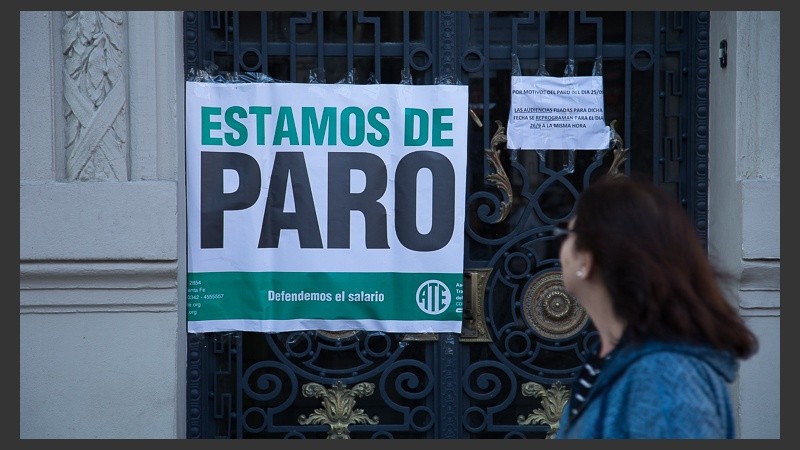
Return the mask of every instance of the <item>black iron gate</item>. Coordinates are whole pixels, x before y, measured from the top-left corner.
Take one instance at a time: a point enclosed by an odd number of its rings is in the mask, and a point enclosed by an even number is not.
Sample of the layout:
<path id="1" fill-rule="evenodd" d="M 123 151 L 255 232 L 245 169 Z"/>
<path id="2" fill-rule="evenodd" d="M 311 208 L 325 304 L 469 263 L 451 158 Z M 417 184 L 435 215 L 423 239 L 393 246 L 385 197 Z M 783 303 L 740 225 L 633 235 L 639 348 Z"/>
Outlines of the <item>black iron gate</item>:
<path id="1" fill-rule="evenodd" d="M 563 290 L 556 249 L 549 233 L 555 223 L 571 216 L 576 197 L 588 183 L 611 168 L 611 151 L 564 151 L 506 150 L 498 129 L 508 121 L 511 75 L 603 75 L 606 120 L 613 120 L 630 154 L 622 169 L 648 175 L 682 201 L 694 221 L 698 235 L 706 243 L 708 79 L 709 69 L 708 12 L 574 12 L 570 11 L 502 12 L 245 12 L 184 12 L 185 68 L 221 74 L 260 73 L 279 80 L 296 82 L 454 84 L 468 85 L 473 121 L 469 128 L 464 327 L 461 334 L 394 334 L 369 331 L 189 334 L 187 428 L 188 438 L 546 438 L 557 424 L 561 404 L 590 343 L 598 337 L 585 314 Z"/>

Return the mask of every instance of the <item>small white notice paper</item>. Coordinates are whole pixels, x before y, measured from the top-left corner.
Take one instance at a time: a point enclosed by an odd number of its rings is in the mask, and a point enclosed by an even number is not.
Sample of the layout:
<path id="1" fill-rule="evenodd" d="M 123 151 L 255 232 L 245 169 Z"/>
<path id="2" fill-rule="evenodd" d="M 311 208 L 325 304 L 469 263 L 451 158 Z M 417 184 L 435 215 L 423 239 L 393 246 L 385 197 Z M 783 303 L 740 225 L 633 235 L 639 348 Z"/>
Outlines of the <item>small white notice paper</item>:
<path id="1" fill-rule="evenodd" d="M 608 149 L 611 137 L 610 128 L 605 124 L 602 76 L 581 76 L 561 77 L 539 76 L 511 76 L 511 105 L 507 129 L 507 148 L 514 149 L 546 150 L 550 149 L 569 150 L 591 150 Z"/>

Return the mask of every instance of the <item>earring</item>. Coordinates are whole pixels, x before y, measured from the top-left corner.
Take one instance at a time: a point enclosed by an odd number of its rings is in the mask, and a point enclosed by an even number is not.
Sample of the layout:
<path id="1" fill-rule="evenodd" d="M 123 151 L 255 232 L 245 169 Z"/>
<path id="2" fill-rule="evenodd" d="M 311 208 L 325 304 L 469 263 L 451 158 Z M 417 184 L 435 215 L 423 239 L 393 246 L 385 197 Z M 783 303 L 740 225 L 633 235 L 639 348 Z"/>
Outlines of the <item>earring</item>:
<path id="1" fill-rule="evenodd" d="M 584 278 L 584 272 L 583 270 L 579 270 L 576 272 L 576 276 L 581 279 Z"/>

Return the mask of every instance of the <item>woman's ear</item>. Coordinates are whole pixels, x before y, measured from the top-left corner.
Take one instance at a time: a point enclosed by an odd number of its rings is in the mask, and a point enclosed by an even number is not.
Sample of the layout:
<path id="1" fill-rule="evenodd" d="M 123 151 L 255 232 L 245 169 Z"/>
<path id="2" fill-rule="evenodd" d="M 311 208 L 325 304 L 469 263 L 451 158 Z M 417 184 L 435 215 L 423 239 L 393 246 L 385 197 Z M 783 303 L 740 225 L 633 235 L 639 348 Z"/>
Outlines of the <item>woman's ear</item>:
<path id="1" fill-rule="evenodd" d="M 593 255 L 589 251 L 583 250 L 576 250 L 576 260 L 578 269 L 578 273 L 579 278 L 584 279 L 589 278 L 592 274 L 594 266 L 593 261 Z"/>

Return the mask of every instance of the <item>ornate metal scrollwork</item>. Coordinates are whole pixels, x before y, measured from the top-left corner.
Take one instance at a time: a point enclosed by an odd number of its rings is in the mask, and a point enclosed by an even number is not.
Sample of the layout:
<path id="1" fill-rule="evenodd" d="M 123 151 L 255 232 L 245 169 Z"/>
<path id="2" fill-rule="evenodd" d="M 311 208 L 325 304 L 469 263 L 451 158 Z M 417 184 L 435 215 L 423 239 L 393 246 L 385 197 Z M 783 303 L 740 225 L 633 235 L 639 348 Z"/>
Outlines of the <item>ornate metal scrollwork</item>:
<path id="1" fill-rule="evenodd" d="M 490 148 L 485 150 L 485 156 L 496 172 L 486 176 L 486 181 L 491 183 L 502 192 L 504 200 L 500 204 L 501 208 L 501 212 L 497 219 L 493 223 L 499 223 L 506 219 L 510 212 L 513 199 L 512 185 L 504 169 L 500 160 L 500 152 L 499 148 L 500 144 L 506 144 L 507 138 L 505 128 L 500 120 L 494 120 L 498 127 L 490 142 Z"/>
<path id="2" fill-rule="evenodd" d="M 305 397 L 312 397 L 321 398 L 323 408 L 315 409 L 313 413 L 308 416 L 300 415 L 298 421 L 301 425 L 318 424 L 328 424 L 331 428 L 328 434 L 328 439 L 350 439 L 349 424 L 378 424 L 379 420 L 377 416 L 370 417 L 364 413 L 363 409 L 354 409 L 356 397 L 362 397 L 372 395 L 375 388 L 373 383 L 362 382 L 357 384 L 351 389 L 347 389 L 340 379 L 330 389 L 324 388 L 321 384 L 312 382 L 303 385 L 302 392 Z"/>
<path id="3" fill-rule="evenodd" d="M 570 390 L 559 382 L 561 381 L 556 381 L 549 389 L 545 389 L 543 385 L 535 382 L 528 382 L 523 384 L 521 388 L 523 396 L 529 397 L 534 396 L 541 398 L 541 409 L 534 409 L 532 413 L 527 416 L 520 415 L 517 421 L 519 425 L 542 424 L 546 424 L 550 426 L 550 431 L 546 434 L 546 439 L 553 439 L 559 427 L 559 423 L 564 408 L 569 400 Z"/>
<path id="4" fill-rule="evenodd" d="M 610 141 L 610 147 L 613 148 L 613 159 L 607 174 L 613 177 L 625 176 L 624 172 L 619 170 L 620 165 L 623 164 L 627 157 L 629 150 L 630 149 L 624 148 L 623 140 L 616 130 L 617 119 L 611 121 L 609 126 L 612 133 L 612 137 Z"/>

